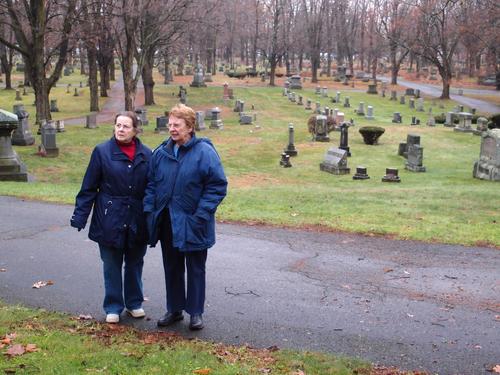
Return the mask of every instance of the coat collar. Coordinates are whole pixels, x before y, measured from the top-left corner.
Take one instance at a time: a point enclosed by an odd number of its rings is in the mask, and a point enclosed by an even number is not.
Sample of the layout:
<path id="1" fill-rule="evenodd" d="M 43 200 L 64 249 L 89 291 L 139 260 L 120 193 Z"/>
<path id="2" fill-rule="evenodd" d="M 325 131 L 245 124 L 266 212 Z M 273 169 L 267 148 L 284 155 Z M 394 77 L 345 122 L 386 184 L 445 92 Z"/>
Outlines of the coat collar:
<path id="1" fill-rule="evenodd" d="M 112 160 L 121 160 L 130 161 L 128 157 L 121 150 L 118 145 L 114 136 L 109 140 L 112 156 Z M 134 164 L 140 161 L 145 160 L 145 153 L 144 148 L 140 139 L 136 137 L 135 139 L 136 145 L 136 151 L 134 160 Z"/>

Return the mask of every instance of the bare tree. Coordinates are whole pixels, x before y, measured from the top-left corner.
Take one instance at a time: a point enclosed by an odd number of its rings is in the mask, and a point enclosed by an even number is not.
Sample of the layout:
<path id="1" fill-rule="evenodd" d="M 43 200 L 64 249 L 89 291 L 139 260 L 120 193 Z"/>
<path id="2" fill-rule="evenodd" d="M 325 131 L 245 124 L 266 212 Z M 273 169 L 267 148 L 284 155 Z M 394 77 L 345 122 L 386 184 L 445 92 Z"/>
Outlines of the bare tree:
<path id="1" fill-rule="evenodd" d="M 0 59 L 1 69 L 5 75 L 5 90 L 12 90 L 11 76 L 13 65 L 14 49 L 8 47 L 0 42 Z M 12 43 L 14 43 L 14 38 L 13 31 L 5 24 L 0 24 L 0 34 L 3 34 L 5 39 L 6 39 Z"/>
<path id="2" fill-rule="evenodd" d="M 71 48 L 70 41 L 72 29 L 75 22 L 76 6 L 76 0 L 59 1 L 55 0 L 35 1 L 37 0 L 25 1 L 3 0 L 0 4 L 0 12 L 8 16 L 1 19 L 14 31 L 17 43 L 13 43 L 2 35 L 0 35 L 0 42 L 22 54 L 25 64 L 25 68 L 29 75 L 31 83 L 35 92 L 36 120 L 39 124 L 42 119 L 50 120 L 49 94 L 51 89 L 56 83 L 59 78 L 68 54 Z M 48 77 L 46 72 L 52 72 Z"/>

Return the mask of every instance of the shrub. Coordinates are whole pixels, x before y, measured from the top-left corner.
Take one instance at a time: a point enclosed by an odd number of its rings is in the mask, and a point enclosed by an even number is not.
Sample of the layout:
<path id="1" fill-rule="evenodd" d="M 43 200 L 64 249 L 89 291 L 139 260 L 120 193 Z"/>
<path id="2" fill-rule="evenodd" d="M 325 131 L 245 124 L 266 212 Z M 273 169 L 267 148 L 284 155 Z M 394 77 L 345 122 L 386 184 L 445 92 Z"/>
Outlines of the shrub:
<path id="1" fill-rule="evenodd" d="M 496 113 L 490 117 L 489 118 L 488 128 L 491 129 L 500 128 L 500 113 Z"/>
<path id="2" fill-rule="evenodd" d="M 375 145 L 377 144 L 380 137 L 385 131 L 385 129 L 381 127 L 373 126 L 366 126 L 360 128 L 359 131 L 361 134 L 363 138 L 365 144 L 370 145 Z"/>
<path id="3" fill-rule="evenodd" d="M 434 116 L 434 117 L 436 124 L 444 124 L 446 119 L 446 115 L 442 113 L 441 114 Z"/>

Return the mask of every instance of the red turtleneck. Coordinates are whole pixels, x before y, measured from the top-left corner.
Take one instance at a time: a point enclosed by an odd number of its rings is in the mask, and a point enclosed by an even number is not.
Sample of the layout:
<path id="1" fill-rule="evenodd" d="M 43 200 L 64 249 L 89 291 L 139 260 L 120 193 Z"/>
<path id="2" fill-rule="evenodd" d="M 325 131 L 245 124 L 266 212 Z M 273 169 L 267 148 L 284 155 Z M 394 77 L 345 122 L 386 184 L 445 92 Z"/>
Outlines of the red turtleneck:
<path id="1" fill-rule="evenodd" d="M 116 142 L 119 147 L 124 154 L 128 157 L 130 161 L 133 161 L 135 156 L 136 149 L 136 145 L 135 138 L 129 143 L 123 143 L 116 140 Z"/>

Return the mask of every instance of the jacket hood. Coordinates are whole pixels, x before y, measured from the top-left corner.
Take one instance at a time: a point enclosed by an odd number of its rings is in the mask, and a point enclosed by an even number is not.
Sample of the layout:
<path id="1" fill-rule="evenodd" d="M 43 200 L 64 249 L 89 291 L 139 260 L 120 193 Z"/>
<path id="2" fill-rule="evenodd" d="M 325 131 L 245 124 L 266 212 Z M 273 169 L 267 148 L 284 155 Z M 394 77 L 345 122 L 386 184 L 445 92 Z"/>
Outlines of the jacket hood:
<path id="1" fill-rule="evenodd" d="M 209 145 L 216 151 L 215 147 L 209 138 L 199 138 L 195 136 L 197 135 L 193 135 L 193 137 L 185 144 L 181 146 L 188 149 L 199 143 L 205 143 Z M 162 149 L 169 152 L 174 149 L 173 148 L 174 143 L 172 139 L 170 137 L 163 142 L 154 150 L 152 151 L 154 152 L 159 149 Z"/>

